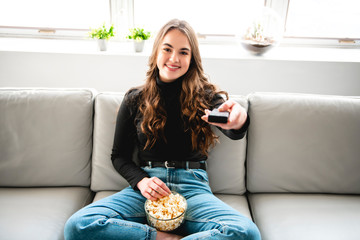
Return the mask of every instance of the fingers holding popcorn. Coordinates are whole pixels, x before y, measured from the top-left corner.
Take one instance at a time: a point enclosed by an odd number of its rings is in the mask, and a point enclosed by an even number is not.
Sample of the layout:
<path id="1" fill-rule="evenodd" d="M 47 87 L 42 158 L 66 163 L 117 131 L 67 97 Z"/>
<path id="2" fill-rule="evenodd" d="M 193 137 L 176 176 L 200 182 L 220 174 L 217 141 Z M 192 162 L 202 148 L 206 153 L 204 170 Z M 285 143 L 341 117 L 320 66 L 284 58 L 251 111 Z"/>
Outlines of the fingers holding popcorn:
<path id="1" fill-rule="evenodd" d="M 170 190 L 163 181 L 156 177 L 152 177 L 151 179 L 150 177 L 149 187 L 153 189 L 156 192 L 154 193 L 160 195 L 160 197 L 158 198 L 167 196 L 172 193 L 171 192 Z"/>
<path id="2" fill-rule="evenodd" d="M 170 190 L 163 181 L 156 177 L 151 177 L 153 178 L 144 177 L 137 185 L 137 186 L 141 192 L 142 195 L 146 198 L 152 200 L 156 200 L 163 197 L 168 196 L 171 192 Z"/>

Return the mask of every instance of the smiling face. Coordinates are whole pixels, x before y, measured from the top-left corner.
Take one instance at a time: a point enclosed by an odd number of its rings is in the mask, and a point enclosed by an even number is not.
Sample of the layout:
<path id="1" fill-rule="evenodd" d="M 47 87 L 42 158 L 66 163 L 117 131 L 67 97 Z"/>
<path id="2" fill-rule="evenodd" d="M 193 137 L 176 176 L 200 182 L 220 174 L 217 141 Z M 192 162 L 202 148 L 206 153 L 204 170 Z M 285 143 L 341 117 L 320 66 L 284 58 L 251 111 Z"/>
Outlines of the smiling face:
<path id="1" fill-rule="evenodd" d="M 180 31 L 176 29 L 172 29 L 164 37 L 159 47 L 157 57 L 157 66 L 159 70 L 159 76 L 161 81 L 166 82 L 170 82 L 174 81 L 185 74 L 188 70 L 190 65 L 191 59 L 191 49 L 189 41 L 185 34 Z"/>

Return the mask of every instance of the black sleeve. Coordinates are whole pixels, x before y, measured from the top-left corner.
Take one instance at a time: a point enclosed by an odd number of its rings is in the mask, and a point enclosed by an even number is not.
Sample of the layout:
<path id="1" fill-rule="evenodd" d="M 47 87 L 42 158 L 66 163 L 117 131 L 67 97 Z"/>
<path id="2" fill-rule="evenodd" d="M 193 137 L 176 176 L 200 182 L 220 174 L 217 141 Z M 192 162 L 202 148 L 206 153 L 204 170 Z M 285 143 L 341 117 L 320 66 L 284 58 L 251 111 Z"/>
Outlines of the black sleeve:
<path id="1" fill-rule="evenodd" d="M 133 154 L 136 136 L 136 128 L 134 123 L 135 113 L 131 113 L 129 106 L 128 107 L 127 94 L 121 104 L 117 117 L 113 148 L 112 150 L 111 159 L 114 167 L 119 174 L 126 179 L 133 189 L 138 190 L 137 183 L 145 177 L 149 177 L 147 173 L 140 168 L 140 167 L 136 165 L 132 158 Z"/>
<path id="2" fill-rule="evenodd" d="M 218 129 L 228 137 L 233 140 L 238 140 L 244 138 L 245 135 L 250 124 L 250 118 L 248 114 L 247 117 L 247 118 L 244 124 L 240 129 L 236 130 L 232 129 L 228 130 L 217 127 Z M 224 101 L 224 99 L 218 94 L 216 94 L 214 99 L 212 100 L 212 104 L 214 108 L 218 108 Z"/>
<path id="3" fill-rule="evenodd" d="M 248 114 L 247 117 L 247 118 L 244 124 L 241 128 L 237 130 L 231 129 L 232 130 L 227 130 L 220 128 L 219 129 L 227 136 L 231 139 L 234 140 L 239 140 L 243 138 L 244 138 L 245 135 L 250 124 L 250 118 Z"/>

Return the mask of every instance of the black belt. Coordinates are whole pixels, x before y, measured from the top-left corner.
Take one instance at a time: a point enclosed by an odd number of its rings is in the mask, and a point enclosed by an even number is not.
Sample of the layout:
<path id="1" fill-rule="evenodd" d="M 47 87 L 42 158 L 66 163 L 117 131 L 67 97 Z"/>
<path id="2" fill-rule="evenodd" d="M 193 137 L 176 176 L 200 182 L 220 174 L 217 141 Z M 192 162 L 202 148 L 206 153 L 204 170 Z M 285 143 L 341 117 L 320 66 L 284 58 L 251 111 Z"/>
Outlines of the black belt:
<path id="1" fill-rule="evenodd" d="M 206 161 L 200 161 L 196 162 L 190 161 L 181 161 L 183 162 L 177 161 L 167 161 L 163 162 L 155 161 L 147 161 L 146 163 L 145 161 L 145 166 L 152 168 L 156 167 L 173 168 L 192 169 L 201 169 L 206 170 Z"/>

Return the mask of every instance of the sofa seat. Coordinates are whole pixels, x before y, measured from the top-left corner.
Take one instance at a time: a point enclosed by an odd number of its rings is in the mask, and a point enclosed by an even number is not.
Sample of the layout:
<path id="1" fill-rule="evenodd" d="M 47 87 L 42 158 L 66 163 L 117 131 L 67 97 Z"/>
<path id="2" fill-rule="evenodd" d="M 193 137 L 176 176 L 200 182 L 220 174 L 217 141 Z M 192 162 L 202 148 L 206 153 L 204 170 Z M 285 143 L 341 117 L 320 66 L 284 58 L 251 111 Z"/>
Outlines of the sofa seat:
<path id="1" fill-rule="evenodd" d="M 332 240 L 346 239 L 347 240 L 358 240 L 360 236 L 360 195 L 345 195 L 323 194 L 299 194 L 284 193 L 280 194 L 250 194 L 249 199 L 254 219 L 260 230 L 263 240 L 301 240 L 305 239 L 310 240 L 317 240 L 321 239 Z"/>
<path id="2" fill-rule="evenodd" d="M 87 204 L 93 199 L 93 195 L 89 189 L 85 187 L 69 187 L 47 188 L 36 188 L 0 188 L 0 239 L 5 240 L 30 239 L 43 240 L 59 240 L 64 239 L 63 233 L 65 221 L 76 211 Z"/>
<path id="3" fill-rule="evenodd" d="M 232 207 L 241 213 L 245 216 L 251 219 L 252 219 L 251 214 L 249 208 L 248 202 L 246 198 L 246 196 L 242 195 L 220 194 L 215 194 L 215 196 L 222 200 L 224 202 Z M 118 191 L 101 191 L 97 193 L 96 194 L 94 198 L 94 202 L 111 195 L 117 192 Z"/>

